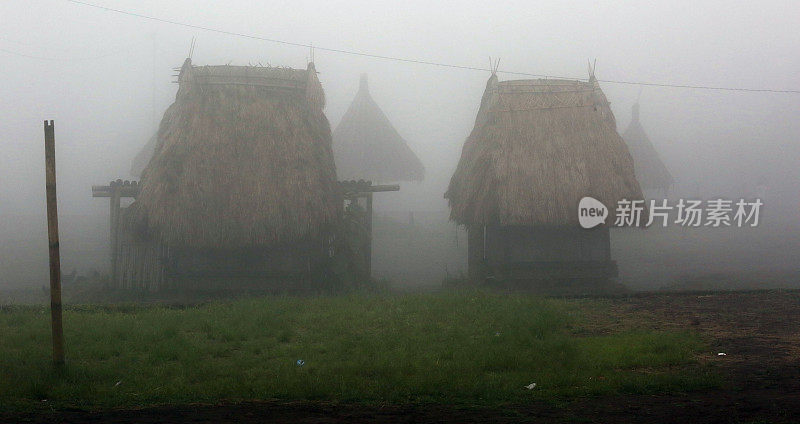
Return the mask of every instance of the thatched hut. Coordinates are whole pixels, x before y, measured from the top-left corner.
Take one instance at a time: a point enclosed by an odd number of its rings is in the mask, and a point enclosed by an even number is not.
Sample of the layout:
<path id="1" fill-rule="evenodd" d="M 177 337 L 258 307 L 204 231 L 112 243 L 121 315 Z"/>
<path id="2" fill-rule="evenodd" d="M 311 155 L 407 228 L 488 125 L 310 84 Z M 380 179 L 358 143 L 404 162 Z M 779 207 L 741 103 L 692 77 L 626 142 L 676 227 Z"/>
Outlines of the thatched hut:
<path id="1" fill-rule="evenodd" d="M 343 179 L 363 179 L 382 183 L 398 181 L 421 181 L 424 177 L 424 166 L 370 95 L 366 75 L 362 75 L 358 92 L 333 134 L 333 141 L 335 160 L 339 177 Z"/>
<path id="2" fill-rule="evenodd" d="M 632 106 L 632 118 L 629 126 L 622 135 L 630 151 L 633 158 L 635 173 L 637 179 L 640 185 L 643 190 L 659 190 L 665 195 L 669 188 L 674 184 L 674 180 L 646 133 L 640 121 L 639 115 L 640 109 L 638 102 Z"/>
<path id="3" fill-rule="evenodd" d="M 179 71 L 177 100 L 166 111 L 159 128 L 156 149 L 142 175 L 137 200 L 121 215 L 129 247 L 121 249 L 120 286 L 154 284 L 160 286 L 190 285 L 195 288 L 223 288 L 220 284 L 264 285 L 269 280 L 307 279 L 326 262 L 331 227 L 340 215 L 341 203 L 333 157 L 329 124 L 323 112 L 324 94 L 313 64 L 304 69 L 252 66 L 194 66 L 188 58 Z M 139 277 L 158 275 L 155 280 Z"/>
<path id="4" fill-rule="evenodd" d="M 606 98 L 593 76 L 588 82 L 564 80 L 533 80 L 501 81 L 493 74 L 487 83 L 474 128 L 464 144 L 460 161 L 445 195 L 451 207 L 451 219 L 466 226 L 468 233 L 468 264 L 470 276 L 481 281 L 488 277 L 510 280 L 539 280 L 543 277 L 571 277 L 606 278 L 616 275 L 616 264 L 610 259 L 609 224 L 613 224 L 615 206 L 620 199 L 642 199 L 642 194 L 634 175 L 632 159 L 621 137 L 617 134 L 615 120 Z M 587 195 L 605 203 L 610 213 L 605 225 L 586 230 L 578 225 L 578 202 Z"/>

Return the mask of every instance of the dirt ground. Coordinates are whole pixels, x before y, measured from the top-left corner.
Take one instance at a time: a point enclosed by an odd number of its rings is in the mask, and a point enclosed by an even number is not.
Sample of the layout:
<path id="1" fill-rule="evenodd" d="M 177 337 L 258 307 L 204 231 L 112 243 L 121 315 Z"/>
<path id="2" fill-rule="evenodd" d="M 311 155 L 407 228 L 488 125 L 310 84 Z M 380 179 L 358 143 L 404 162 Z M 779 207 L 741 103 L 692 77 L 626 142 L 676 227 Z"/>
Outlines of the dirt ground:
<path id="1" fill-rule="evenodd" d="M 1 422 L 61 423 L 153 423 L 176 422 L 207 423 L 426 423 L 512 422 L 667 423 L 761 423 L 766 422 L 787 423 L 800 422 L 800 291 L 764 291 L 759 292 L 675 293 L 646 293 L 608 299 L 611 312 L 597 310 L 590 331 L 603 332 L 622 327 L 689 328 L 708 335 L 712 341 L 712 350 L 700 357 L 701 362 L 710 362 L 725 378 L 724 388 L 708 391 L 655 396 L 633 395 L 580 399 L 558 406 L 541 403 L 511 406 L 500 409 L 467 408 L 444 405 L 430 406 L 371 406 L 317 402 L 264 401 L 233 404 L 168 406 L 132 410 L 86 411 L 74 410 L 22 415 L 0 415 Z"/>

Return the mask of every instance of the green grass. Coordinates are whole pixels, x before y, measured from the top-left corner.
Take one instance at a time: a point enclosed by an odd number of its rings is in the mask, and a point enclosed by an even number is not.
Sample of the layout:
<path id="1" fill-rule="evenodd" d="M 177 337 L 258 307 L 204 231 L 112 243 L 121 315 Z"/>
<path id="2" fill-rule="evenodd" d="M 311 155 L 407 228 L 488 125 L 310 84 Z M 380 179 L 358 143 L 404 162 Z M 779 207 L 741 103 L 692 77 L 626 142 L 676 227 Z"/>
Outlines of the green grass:
<path id="1" fill-rule="evenodd" d="M 48 405 L 87 408 L 138 406 L 152 404 L 276 398 L 371 402 L 442 402 L 458 404 L 496 405 L 588 395 L 687 391 L 717 385 L 716 377 L 694 362 L 695 353 L 707 347 L 697 335 L 684 332 L 627 331 L 603 335 L 579 336 L 583 321 L 578 304 L 521 295 L 501 295 L 470 291 L 433 294 L 373 295 L 304 298 L 276 297 L 223 302 L 180 309 L 155 306 L 69 307 L 64 314 L 67 363 L 63 371 L 53 370 L 50 361 L 49 311 L 42 307 L 10 307 L 0 310 L 0 408 L 36 409 L 47 398 Z M 533 381 L 538 385 L 532 392 L 522 387 Z M 297 359 L 305 360 L 305 366 L 296 366 Z"/>

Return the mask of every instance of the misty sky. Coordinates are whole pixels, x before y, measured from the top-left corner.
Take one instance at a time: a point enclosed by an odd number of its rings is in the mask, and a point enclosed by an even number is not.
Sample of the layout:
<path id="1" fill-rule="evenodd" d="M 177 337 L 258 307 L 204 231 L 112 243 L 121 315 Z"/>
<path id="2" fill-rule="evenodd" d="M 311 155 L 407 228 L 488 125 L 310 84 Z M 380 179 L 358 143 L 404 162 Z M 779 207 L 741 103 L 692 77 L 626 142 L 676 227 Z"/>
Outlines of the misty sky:
<path id="1" fill-rule="evenodd" d="M 577 78 L 587 77 L 587 60 L 597 60 L 597 78 L 679 84 L 785 89 L 800 89 L 800 2 L 665 1 L 645 3 L 633 1 L 569 2 L 316 1 L 257 2 L 233 1 L 89 1 L 97 4 L 182 22 L 318 46 L 477 67 L 488 67 L 489 56 L 501 59 L 500 69 Z M 206 32 L 117 14 L 63 1 L 4 1 L 0 1 L 0 179 L 0 216 L 44 213 L 43 119 L 56 119 L 56 130 L 60 207 L 61 214 L 106 213 L 108 203 L 90 198 L 90 185 L 128 177 L 131 159 L 154 131 L 155 122 L 175 97 L 174 71 L 187 55 L 192 37 L 196 37 L 194 64 L 268 64 L 305 68 L 309 49 Z M 751 195 L 755 180 L 764 178 L 775 195 L 774 207 L 796 222 L 800 205 L 800 146 L 800 94 L 744 93 L 649 87 L 602 83 L 622 132 L 630 120 L 630 105 L 641 95 L 642 122 L 678 182 L 678 194 L 739 197 Z M 434 210 L 447 208 L 442 196 L 476 114 L 488 73 L 370 59 L 317 50 L 314 57 L 328 100 L 326 115 L 335 127 L 356 92 L 359 73 L 369 73 L 371 93 L 426 166 L 429 178 L 424 184 L 410 187 L 410 208 Z M 519 78 L 500 73 L 501 80 Z"/>

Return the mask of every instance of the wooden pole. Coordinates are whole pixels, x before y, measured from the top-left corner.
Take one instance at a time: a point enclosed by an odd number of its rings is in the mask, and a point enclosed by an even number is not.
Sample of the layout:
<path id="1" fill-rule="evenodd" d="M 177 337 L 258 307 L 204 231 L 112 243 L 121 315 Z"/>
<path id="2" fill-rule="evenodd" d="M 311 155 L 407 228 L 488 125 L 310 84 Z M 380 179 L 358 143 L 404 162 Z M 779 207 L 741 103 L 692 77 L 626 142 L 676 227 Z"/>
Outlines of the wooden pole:
<path id="1" fill-rule="evenodd" d="M 371 279 L 372 261 L 372 242 L 373 210 L 373 193 L 371 192 L 367 194 L 366 202 L 366 206 L 368 241 L 366 252 L 367 276 L 368 279 Z"/>
<path id="2" fill-rule="evenodd" d="M 53 353 L 53 361 L 56 366 L 62 366 L 64 362 L 64 348 L 62 318 L 60 257 L 59 247 L 58 221 L 56 187 L 56 178 L 54 128 L 54 121 L 44 121 L 45 145 L 46 175 L 46 195 L 48 230 L 50 274 L 51 318 Z"/>

